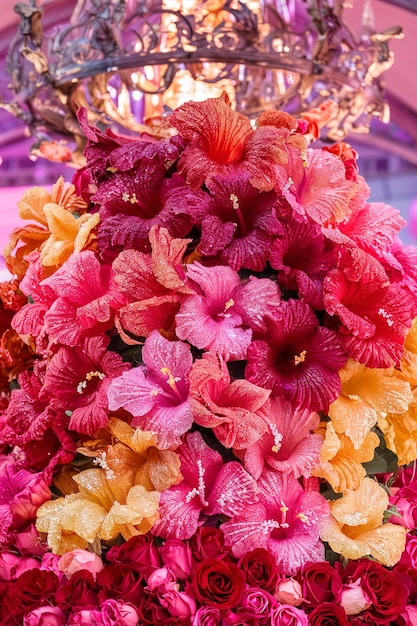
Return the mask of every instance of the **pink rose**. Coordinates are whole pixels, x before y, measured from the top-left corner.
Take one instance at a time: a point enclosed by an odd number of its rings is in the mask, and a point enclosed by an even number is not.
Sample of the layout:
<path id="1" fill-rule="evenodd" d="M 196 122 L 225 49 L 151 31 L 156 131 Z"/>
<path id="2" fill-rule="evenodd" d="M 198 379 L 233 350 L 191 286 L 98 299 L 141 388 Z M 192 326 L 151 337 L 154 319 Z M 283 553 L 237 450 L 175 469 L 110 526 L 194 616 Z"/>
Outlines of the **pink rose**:
<path id="1" fill-rule="evenodd" d="M 82 570 L 87 570 L 92 574 L 94 579 L 96 579 L 97 573 L 103 569 L 104 565 L 100 557 L 94 553 L 81 549 L 75 549 L 65 554 L 59 559 L 58 566 L 61 571 L 69 578 L 77 571 Z"/>
<path id="2" fill-rule="evenodd" d="M 148 588 L 159 595 L 165 594 L 166 593 L 177 589 L 176 579 L 173 573 L 166 567 L 163 567 L 156 570 L 149 576 L 148 581 Z"/>
<path id="3" fill-rule="evenodd" d="M 13 498 L 10 502 L 10 509 L 13 519 L 13 526 L 16 528 L 21 528 L 26 525 L 28 520 L 35 519 L 37 510 L 43 503 L 51 498 L 51 493 L 48 486 L 44 480 L 41 473 L 33 473 L 23 469 L 10 476 L 8 486 L 11 491 L 14 491 Z M 11 468 L 9 472 L 14 472 Z M 8 478 L 4 477 L 5 481 Z"/>
<path id="4" fill-rule="evenodd" d="M 12 553 L 4 552 L 0 554 L 0 579 L 7 580 L 11 580 L 19 577 L 24 571 L 40 567 L 40 562 L 37 560 L 28 556 L 19 556 Z"/>
<path id="5" fill-rule="evenodd" d="M 253 588 L 249 588 L 244 591 L 241 601 L 240 601 L 238 613 L 246 613 L 249 615 L 256 616 L 260 619 L 264 618 L 264 619 L 268 618 L 272 608 L 277 606 L 276 600 L 266 591 L 257 587 Z"/>
<path id="6" fill-rule="evenodd" d="M 197 604 L 193 597 L 186 593 L 174 590 L 166 592 L 163 596 L 159 598 L 160 604 L 174 617 L 191 617 L 195 615 L 197 608 Z"/>
<path id="7" fill-rule="evenodd" d="M 276 608 L 272 609 L 270 619 L 271 617 L 270 626 L 308 626 L 308 618 L 304 611 L 296 608 L 290 605 L 282 604 Z"/>
<path id="8" fill-rule="evenodd" d="M 344 608 L 347 615 L 355 615 L 369 608 L 372 604 L 368 596 L 360 584 L 361 580 L 358 579 L 350 584 L 344 585 L 342 587 L 340 604 Z"/>
<path id="9" fill-rule="evenodd" d="M 283 579 L 279 582 L 277 586 L 277 590 L 274 595 L 279 602 L 283 604 L 287 604 L 293 606 L 299 606 L 303 601 L 301 585 L 300 586 L 299 582 L 292 578 Z"/>
<path id="10" fill-rule="evenodd" d="M 139 615 L 134 607 L 111 599 L 104 602 L 101 606 L 101 611 L 97 610 L 93 611 L 93 617 L 96 621 L 91 623 L 104 626 L 137 626 L 139 619 Z"/>
<path id="11" fill-rule="evenodd" d="M 417 605 L 407 605 L 405 613 L 402 614 L 405 624 L 405 626 L 417 626 Z"/>
<path id="12" fill-rule="evenodd" d="M 214 607 L 204 606 L 199 608 L 196 613 L 192 622 L 193 626 L 222 626 L 222 619 L 220 610 Z"/>
<path id="13" fill-rule="evenodd" d="M 400 559 L 399 563 L 406 565 L 414 570 L 417 570 L 417 537 L 411 535 L 407 535 L 406 544 L 405 549 Z"/>
<path id="14" fill-rule="evenodd" d="M 193 567 L 193 559 L 191 550 L 189 546 L 181 541 L 176 539 L 169 539 L 159 548 L 159 552 L 165 566 L 169 568 L 179 580 L 186 580 L 190 577 Z"/>
<path id="15" fill-rule="evenodd" d="M 67 626 L 94 626 L 98 623 L 95 621 L 93 621 L 93 616 L 94 610 L 84 609 L 85 610 L 77 611 L 70 615 L 68 619 Z"/>
<path id="16" fill-rule="evenodd" d="M 59 556 L 51 553 L 45 553 L 42 558 L 40 569 L 46 571 L 53 571 L 57 576 L 62 578 L 64 573 L 59 569 L 58 565 L 60 558 Z"/>
<path id="17" fill-rule="evenodd" d="M 67 626 L 67 614 L 58 607 L 50 606 L 41 606 L 26 615 L 23 620 L 23 626 Z"/>

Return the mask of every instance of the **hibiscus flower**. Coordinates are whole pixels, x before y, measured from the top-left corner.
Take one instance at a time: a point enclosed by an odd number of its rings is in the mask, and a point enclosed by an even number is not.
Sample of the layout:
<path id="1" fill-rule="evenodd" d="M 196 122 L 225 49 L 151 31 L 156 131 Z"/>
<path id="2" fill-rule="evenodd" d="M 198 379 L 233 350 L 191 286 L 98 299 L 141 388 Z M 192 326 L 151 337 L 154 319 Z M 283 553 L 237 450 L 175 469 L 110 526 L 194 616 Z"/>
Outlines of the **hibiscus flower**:
<path id="1" fill-rule="evenodd" d="M 187 276 L 195 286 L 195 294 L 183 296 L 179 312 L 176 316 L 176 334 L 180 339 L 188 341 L 197 348 L 210 350 L 219 353 L 226 361 L 244 359 L 252 336 L 252 330 L 242 328 L 242 318 L 234 306 L 240 296 L 240 276 L 228 266 L 218 266 L 206 267 L 197 262 L 187 266 Z"/>
<path id="2" fill-rule="evenodd" d="M 332 549 L 346 558 L 356 560 L 364 556 L 371 556 L 382 564 L 389 567 L 395 565 L 400 558 L 405 546 L 406 530 L 403 526 L 389 523 L 383 524 L 383 517 L 389 503 L 389 497 L 384 488 L 371 478 L 364 478 L 359 487 L 354 490 L 349 490 L 339 499 L 330 504 L 332 516 L 325 520 L 321 532 L 322 540 L 328 542 Z"/>
<path id="3" fill-rule="evenodd" d="M 159 511 L 160 519 L 152 529 L 152 533 L 167 539 L 173 538 L 182 539 L 188 539 L 195 533 L 199 525 L 203 523 L 205 517 L 221 514 L 231 517 L 244 511 L 246 507 L 256 501 L 256 483 L 238 462 L 233 461 L 225 463 L 220 454 L 207 446 L 199 432 L 186 434 L 184 442 L 178 451 L 181 459 L 181 472 L 184 478 L 181 483 L 165 491 L 161 495 Z"/>
<path id="4" fill-rule="evenodd" d="M 286 166 L 287 181 L 282 190 L 283 195 L 294 211 L 304 220 L 321 225 L 330 220 L 340 222 L 348 216 L 350 211 L 350 201 L 356 190 L 356 185 L 345 178 L 345 168 L 342 162 L 335 156 L 327 152 L 309 149 L 307 153 L 307 159 L 305 167 L 300 166 L 299 151 L 290 150 L 290 157 Z"/>
<path id="5" fill-rule="evenodd" d="M 249 118 L 232 110 L 228 96 L 225 91 L 220 98 L 214 98 L 201 102 L 188 102 L 176 109 L 170 117 L 170 122 L 188 143 L 178 162 L 178 171 L 185 176 L 187 183 L 192 189 L 196 189 L 205 183 L 209 188 L 213 177 L 218 174 L 227 176 L 231 170 L 241 169 L 250 172 L 250 183 L 259 190 L 268 191 L 273 189 L 278 180 L 281 165 L 287 161 L 286 141 L 290 135 L 290 130 L 284 125 L 279 128 L 272 126 L 262 126 L 253 131 Z"/>
<path id="6" fill-rule="evenodd" d="M 258 481 L 258 503 L 246 505 L 242 512 L 234 515 L 231 520 L 222 525 L 225 537 L 225 543 L 230 546 L 234 555 L 239 558 L 255 548 L 265 548 L 275 559 L 279 570 L 289 575 L 295 574 L 299 568 L 307 562 L 318 562 L 324 560 L 324 548 L 319 535 L 321 526 L 329 515 L 328 502 L 317 492 L 304 490 L 296 479 L 292 476 L 265 469 Z"/>
<path id="7" fill-rule="evenodd" d="M 283 301 L 275 316 L 266 315 L 264 319 L 266 328 L 266 332 L 250 344 L 247 353 L 247 364 L 244 377 L 255 384 L 272 390 L 272 396 L 279 395 L 290 401 L 293 406 L 302 409 L 306 408 L 312 411 L 326 410 L 328 406 L 339 394 L 341 385 L 338 371 L 346 361 L 346 356 L 334 331 L 319 325 L 318 319 L 311 308 L 301 300 Z"/>
<path id="8" fill-rule="evenodd" d="M 274 206 L 276 202 L 276 195 L 275 191 L 261 192 L 249 183 L 249 173 L 238 171 L 230 173 L 227 177 L 214 176 L 210 184 L 211 198 L 201 225 L 201 238 L 198 250 L 204 256 L 213 256 L 220 253 L 221 262 L 237 271 L 243 268 L 259 271 L 264 270 L 268 256 L 269 249 L 273 240 L 282 229 L 275 215 Z"/>
<path id="9" fill-rule="evenodd" d="M 203 355 L 202 359 L 196 360 L 190 372 L 190 400 L 194 420 L 201 426 L 212 429 L 218 440 L 227 448 L 243 449 L 255 443 L 266 430 L 266 424 L 258 412 L 268 399 L 270 392 L 242 379 L 231 381 L 227 366 L 221 356 L 208 352 Z"/>
<path id="10" fill-rule="evenodd" d="M 299 297 L 317 310 L 323 310 L 323 280 L 327 272 L 336 265 L 337 250 L 335 245 L 324 237 L 319 226 L 298 221 L 289 218 L 283 221 L 283 231 L 281 236 L 275 238 L 271 247 L 269 259 L 272 267 L 277 270 L 277 281 L 284 289 L 298 292 Z"/>
<path id="11" fill-rule="evenodd" d="M 308 410 L 294 410 L 289 402 L 279 396 L 275 396 L 258 411 L 264 419 L 267 430 L 259 440 L 252 445 L 248 445 L 243 457 L 246 469 L 258 480 L 265 466 L 274 470 L 287 474 L 292 474 L 297 478 L 301 476 L 308 477 L 318 462 L 322 440 L 320 436 L 310 432 L 318 426 L 319 418 L 318 413 L 313 413 Z"/>
<path id="12" fill-rule="evenodd" d="M 376 259 L 359 248 L 346 246 L 340 253 L 338 268 L 328 272 L 323 283 L 323 295 L 326 311 L 331 315 L 338 315 L 341 322 L 339 332 L 342 343 L 349 356 L 368 367 L 385 368 L 398 364 L 403 353 L 405 334 L 411 325 L 414 309 L 414 301 L 398 283 L 389 284 L 388 278 L 382 266 Z"/>
<path id="13" fill-rule="evenodd" d="M 110 341 L 109 337 L 104 335 L 85 339 L 75 347 L 61 346 L 53 356 L 46 371 L 44 383 L 39 394 L 40 401 L 48 401 L 54 408 L 72 412 L 68 428 L 78 432 L 93 435 L 108 423 L 108 410 L 107 391 L 112 379 L 118 376 L 124 371 L 130 368 L 130 364 L 124 363 L 119 355 L 107 349 Z"/>
<path id="14" fill-rule="evenodd" d="M 111 382 L 108 391 L 109 409 L 113 411 L 123 408 L 133 415 L 132 425 L 141 429 L 156 432 L 159 449 L 176 449 L 180 444 L 182 435 L 191 428 L 193 418 L 188 397 L 190 383 L 188 377 L 192 362 L 190 347 L 186 344 L 178 341 L 173 342 L 166 339 L 157 331 L 153 331 L 146 340 L 142 352 L 143 365 L 125 372 Z"/>
<path id="15" fill-rule="evenodd" d="M 114 323 L 114 318 L 117 310 L 126 303 L 126 298 L 118 289 L 114 279 L 114 273 L 110 265 L 101 265 L 93 252 L 85 251 L 78 254 L 73 254 L 64 266 L 42 283 L 54 292 L 56 299 L 44 316 L 45 329 L 49 336 L 50 340 L 75 347 L 85 336 L 97 335 L 110 329 Z"/>

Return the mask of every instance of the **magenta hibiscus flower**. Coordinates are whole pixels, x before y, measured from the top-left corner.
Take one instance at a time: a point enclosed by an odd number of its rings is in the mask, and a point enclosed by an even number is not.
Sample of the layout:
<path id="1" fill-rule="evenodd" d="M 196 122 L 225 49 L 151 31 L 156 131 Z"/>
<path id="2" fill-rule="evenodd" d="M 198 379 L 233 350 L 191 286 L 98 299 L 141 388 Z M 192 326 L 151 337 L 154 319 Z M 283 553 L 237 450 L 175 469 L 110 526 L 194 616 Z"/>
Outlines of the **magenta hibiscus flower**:
<path id="1" fill-rule="evenodd" d="M 277 281 L 285 290 L 297 291 L 300 298 L 309 304 L 316 310 L 323 310 L 323 280 L 328 270 L 335 266 L 337 258 L 337 246 L 324 237 L 319 226 L 290 219 L 283 223 L 283 235 L 275 238 L 270 253 L 270 262 L 272 267 L 277 270 Z"/>
<path id="2" fill-rule="evenodd" d="M 279 395 L 290 401 L 293 406 L 302 409 L 307 408 L 311 411 L 326 410 L 329 404 L 336 399 L 340 392 L 341 384 L 338 372 L 345 363 L 347 358 L 336 333 L 320 325 L 314 311 L 306 304 L 299 300 L 290 300 L 282 303 L 279 311 L 273 316 L 269 315 L 265 316 L 266 331 L 262 337 L 253 341 L 248 348 L 245 376 L 248 380 L 262 387 L 272 390 L 272 395 Z"/>
<path id="3" fill-rule="evenodd" d="M 403 353 L 403 346 L 405 335 L 411 324 L 415 311 L 414 299 L 398 283 L 390 284 L 383 268 L 377 260 L 359 248 L 347 247 L 341 253 L 338 268 L 328 272 L 324 282 L 324 302 L 326 310 L 330 315 L 338 315 L 341 321 L 340 334 L 342 343 L 349 356 L 369 367 L 383 368 L 392 366 L 398 363 Z"/>
<path id="4" fill-rule="evenodd" d="M 265 192 L 260 192 L 249 183 L 249 172 L 238 171 L 229 173 L 227 177 L 214 176 L 210 184 L 211 200 L 207 207 L 207 212 L 202 222 L 199 250 L 203 256 L 213 256 L 219 253 L 222 262 L 238 272 L 242 267 L 256 271 L 262 271 L 265 267 L 268 258 L 269 248 L 275 236 L 283 231 L 277 219 L 274 209 L 276 202 L 276 195 L 275 191 Z"/>
<path id="5" fill-rule="evenodd" d="M 93 252 L 89 251 L 83 251 L 71 255 L 64 265 L 42 283 L 54 292 L 56 299 L 45 316 L 45 328 L 51 340 L 55 342 L 75 347 L 83 338 L 105 332 L 113 326 L 116 311 L 126 303 L 126 298 L 117 287 L 114 278 L 114 273 L 110 265 L 101 265 Z"/>
<path id="6" fill-rule="evenodd" d="M 47 369 L 43 386 L 40 392 L 40 399 L 51 403 L 53 407 L 71 412 L 69 429 L 92 436 L 101 428 L 105 427 L 108 421 L 108 412 L 107 391 L 112 379 L 117 377 L 123 372 L 130 368 L 130 364 L 123 362 L 121 357 L 108 349 L 110 338 L 105 336 L 88 338 L 75 347 L 61 346 L 51 360 Z"/>
<path id="7" fill-rule="evenodd" d="M 279 570 L 293 576 L 306 562 L 324 561 L 324 546 L 319 537 L 321 522 L 330 515 L 328 502 L 317 492 L 305 491 L 294 477 L 270 470 L 265 470 L 258 481 L 258 503 L 245 506 L 241 513 L 235 514 L 231 520 L 222 525 L 225 536 L 225 543 L 230 546 L 234 555 L 239 557 L 256 548 L 264 548 L 274 556 Z"/>
<path id="8" fill-rule="evenodd" d="M 234 306 L 239 297 L 240 276 L 228 266 L 218 266 L 206 267 L 196 262 L 187 267 L 187 276 L 195 285 L 195 294 L 183 296 L 180 309 L 176 316 L 176 334 L 180 339 L 188 341 L 197 348 L 210 350 L 219 353 L 226 361 L 244 359 L 252 336 L 252 330 L 242 328 L 242 318 Z"/>
<path id="9" fill-rule="evenodd" d="M 184 443 L 179 450 L 183 480 L 179 485 L 174 486 L 162 493 L 159 507 L 160 519 L 152 528 L 152 533 L 167 539 L 171 538 L 184 539 L 190 538 L 204 521 L 205 517 L 219 514 L 223 514 L 230 517 L 242 513 L 247 506 L 256 502 L 256 483 L 238 462 L 233 461 L 225 463 L 220 454 L 207 446 L 204 442 L 200 433 L 195 432 L 186 435 Z"/>
<path id="10" fill-rule="evenodd" d="M 258 412 L 268 399 L 270 392 L 242 379 L 231 381 L 227 366 L 221 356 L 209 352 L 202 355 L 202 359 L 196 360 L 190 372 L 191 387 L 190 392 L 191 405 L 194 419 L 201 426 L 212 429 L 218 440 L 227 448 L 243 449 L 255 443 L 266 430 L 266 424 Z"/>
<path id="11" fill-rule="evenodd" d="M 133 415 L 132 426 L 156 433 L 159 449 L 176 449 L 181 443 L 180 437 L 191 428 L 193 418 L 188 396 L 190 383 L 188 377 L 192 362 L 190 347 L 186 344 L 178 341 L 168 341 L 157 331 L 153 331 L 146 340 L 142 352 L 143 366 L 139 366 L 123 373 L 112 381 L 108 390 L 109 410 L 123 408 Z"/>
<path id="12" fill-rule="evenodd" d="M 243 457 L 245 466 L 252 476 L 259 478 L 265 466 L 279 472 L 286 474 L 292 474 L 296 479 L 300 476 L 308 477 L 314 467 L 318 465 L 320 452 L 323 441 L 321 437 L 311 433 L 319 425 L 319 415 L 308 410 L 294 410 L 290 403 L 279 396 L 274 396 L 259 412 L 264 418 L 267 429 L 261 438 L 252 445 L 247 447 Z"/>

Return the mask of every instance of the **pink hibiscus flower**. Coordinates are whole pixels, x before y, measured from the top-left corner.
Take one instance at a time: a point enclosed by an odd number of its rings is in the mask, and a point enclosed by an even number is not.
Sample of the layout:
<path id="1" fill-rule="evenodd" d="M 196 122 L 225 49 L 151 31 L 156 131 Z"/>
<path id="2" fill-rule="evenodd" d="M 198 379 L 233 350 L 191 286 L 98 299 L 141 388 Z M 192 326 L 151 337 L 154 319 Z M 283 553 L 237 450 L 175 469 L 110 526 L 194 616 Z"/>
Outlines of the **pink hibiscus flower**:
<path id="1" fill-rule="evenodd" d="M 342 162 L 336 157 L 328 152 L 317 150 L 307 150 L 307 163 L 305 167 L 300 166 L 299 152 L 292 152 L 286 169 L 288 179 L 282 190 L 283 195 L 295 212 L 306 220 L 315 222 L 320 225 L 330 220 L 341 221 L 347 217 L 350 211 L 349 203 L 356 190 L 356 184 L 345 179 L 345 168 Z"/>
<path id="2" fill-rule="evenodd" d="M 133 415 L 132 426 L 156 433 L 159 449 L 176 449 L 181 443 L 181 436 L 191 428 L 193 418 L 188 397 L 190 384 L 188 376 L 192 363 L 192 357 L 189 345 L 178 341 L 168 341 L 157 331 L 153 331 L 146 340 L 142 352 L 143 366 L 136 367 L 123 373 L 112 381 L 108 389 L 109 410 L 125 409 Z"/>
<path id="3" fill-rule="evenodd" d="M 225 463 L 220 454 L 207 446 L 199 432 L 186 434 L 185 441 L 179 450 L 183 480 L 179 485 L 174 486 L 162 493 L 159 507 L 160 519 L 152 528 L 152 533 L 167 539 L 173 538 L 182 539 L 189 539 L 208 516 L 223 514 L 231 517 L 241 513 L 250 504 L 256 502 L 256 483 L 238 462 L 233 461 Z"/>
<path id="4" fill-rule="evenodd" d="M 318 492 L 304 491 L 298 481 L 292 476 L 265 469 L 258 481 L 258 496 L 259 502 L 245 506 L 241 513 L 235 514 L 231 520 L 222 525 L 225 537 L 225 543 L 230 546 L 234 555 L 238 558 L 256 548 L 264 548 L 274 556 L 279 570 L 293 576 L 306 562 L 318 562 L 324 560 L 324 547 L 319 536 L 321 524 L 330 514 L 328 503 Z"/>
<path id="5" fill-rule="evenodd" d="M 403 345 L 406 332 L 411 325 L 414 312 L 414 302 L 410 295 L 398 283 L 390 285 L 386 273 L 379 262 L 360 248 L 346 247 L 340 255 L 338 268 L 330 271 L 324 281 L 324 302 L 326 310 L 330 315 L 338 315 L 341 322 L 340 337 L 343 345 L 349 356 L 370 367 L 383 368 L 398 364 L 403 352 Z"/>
<path id="6" fill-rule="evenodd" d="M 83 338 L 104 333 L 113 326 L 116 311 L 126 303 L 126 298 L 118 289 L 114 279 L 114 273 L 110 265 L 101 265 L 93 252 L 89 251 L 84 251 L 71 255 L 64 265 L 42 283 L 54 292 L 56 299 L 45 316 L 45 327 L 50 339 L 56 342 L 75 347 Z"/>
<path id="7" fill-rule="evenodd" d="M 297 291 L 300 298 L 309 304 L 316 310 L 323 310 L 323 280 L 326 272 L 335 266 L 337 257 L 336 246 L 324 237 L 319 226 L 290 219 L 283 223 L 283 232 L 282 236 L 275 238 L 270 253 L 270 262 L 272 267 L 277 270 L 277 281 L 285 289 L 291 291 Z"/>
<path id="8" fill-rule="evenodd" d="M 273 316 L 269 315 L 265 316 L 266 331 L 262 337 L 253 341 L 248 348 L 245 375 L 246 379 L 255 384 L 272 390 L 272 395 L 281 395 L 295 407 L 312 411 L 326 410 L 329 404 L 336 399 L 340 392 L 341 384 L 338 371 L 345 363 L 347 358 L 338 338 L 337 333 L 320 325 L 311 307 L 299 300 L 282 301 L 279 311 Z"/>
<path id="9" fill-rule="evenodd" d="M 210 184 L 211 200 L 201 226 L 201 240 L 198 248 L 203 256 L 213 256 L 220 253 L 221 262 L 238 272 L 242 267 L 256 271 L 264 270 L 268 257 L 269 248 L 275 236 L 282 231 L 274 210 L 277 194 L 273 191 L 261 193 L 249 183 L 249 172 L 242 172 L 238 170 L 222 178 L 218 176 L 214 177 Z"/>
<path id="10" fill-rule="evenodd" d="M 266 424 L 258 412 L 268 399 L 270 392 L 242 379 L 231 381 L 227 366 L 221 356 L 208 352 L 203 355 L 202 359 L 196 360 L 190 372 L 190 379 L 191 387 L 190 392 L 191 404 L 194 420 L 201 426 L 212 429 L 218 440 L 227 448 L 243 449 L 255 443 L 266 430 Z"/>
<path id="11" fill-rule="evenodd" d="M 308 477 L 312 469 L 318 465 L 320 452 L 323 441 L 321 437 L 311 433 L 319 424 L 319 415 L 308 410 L 294 410 L 292 405 L 279 396 L 274 396 L 260 411 L 268 428 L 262 437 L 245 451 L 243 459 L 246 468 L 255 479 L 259 478 L 265 466 L 285 474 L 291 474 L 296 478 L 301 476 Z"/>
<path id="12" fill-rule="evenodd" d="M 169 331 L 174 326 L 175 317 L 180 305 L 182 294 L 194 292 L 184 284 L 185 273 L 182 267 L 183 256 L 189 243 L 189 239 L 173 239 L 165 228 L 153 227 L 149 234 L 152 250 L 151 255 L 135 250 L 128 250 L 121 252 L 113 264 L 116 282 L 120 290 L 130 302 L 119 310 L 117 321 L 120 328 L 138 337 L 146 337 L 154 330 L 162 329 Z"/>
<path id="13" fill-rule="evenodd" d="M 255 332 L 266 333 L 265 317 L 269 315 L 272 317 L 279 313 L 281 302 L 281 292 L 279 287 L 275 281 L 268 278 L 260 278 L 250 275 L 248 281 L 242 284 L 237 290 L 238 297 L 235 302 L 234 306 L 237 312 L 241 317 L 244 325 L 250 328 Z"/>
<path id="14" fill-rule="evenodd" d="M 45 380 L 39 395 L 41 401 L 47 401 L 58 410 L 71 411 L 71 418 L 69 424 L 69 429 L 92 436 L 101 428 L 105 427 L 108 421 L 108 411 L 107 392 L 112 380 L 131 367 L 129 363 L 124 363 L 119 355 L 108 349 L 110 338 L 105 336 L 86 338 L 75 347 L 61 346 L 51 360 L 46 371 Z"/>
<path id="15" fill-rule="evenodd" d="M 228 266 L 219 266 L 205 267 L 197 262 L 187 266 L 187 276 L 195 285 L 195 295 L 184 295 L 179 311 L 176 316 L 176 333 L 180 339 L 188 341 L 197 348 L 210 350 L 219 353 L 226 361 L 244 359 L 252 336 L 252 330 L 242 328 L 242 319 L 234 306 L 239 299 L 240 276 Z"/>
<path id="16" fill-rule="evenodd" d="M 287 162 L 286 141 L 290 135 L 290 130 L 284 126 L 278 128 L 271 126 L 263 126 L 253 131 L 249 118 L 232 110 L 227 94 L 223 93 L 222 97 L 209 99 L 203 102 L 188 102 L 176 109 L 170 117 L 170 122 L 188 143 L 178 162 L 178 171 L 185 176 L 187 183 L 195 190 L 205 183 L 209 188 L 214 175 L 229 175 L 231 170 L 243 169 L 249 172 L 251 185 L 262 191 L 271 191 L 277 183 L 280 170 L 284 173 L 280 165 Z"/>

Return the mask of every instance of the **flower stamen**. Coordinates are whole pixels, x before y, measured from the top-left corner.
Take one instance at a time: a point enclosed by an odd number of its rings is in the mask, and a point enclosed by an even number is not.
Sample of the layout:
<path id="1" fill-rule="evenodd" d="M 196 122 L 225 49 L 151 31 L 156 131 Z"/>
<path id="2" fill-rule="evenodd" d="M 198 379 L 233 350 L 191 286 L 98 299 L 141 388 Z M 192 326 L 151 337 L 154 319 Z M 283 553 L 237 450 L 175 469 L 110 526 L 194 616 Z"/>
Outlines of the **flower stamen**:
<path id="1" fill-rule="evenodd" d="M 306 358 L 306 350 L 304 350 L 298 355 L 294 355 L 294 361 L 296 366 L 300 365 L 299 364 L 304 362 Z"/>
<path id="2" fill-rule="evenodd" d="M 87 373 L 86 372 L 85 378 L 84 380 L 80 382 L 77 386 L 77 391 L 81 396 L 83 393 L 87 386 L 87 383 L 96 377 L 100 380 L 102 380 L 105 378 L 105 374 L 101 372 L 96 370 L 97 371 L 91 371 Z"/>

